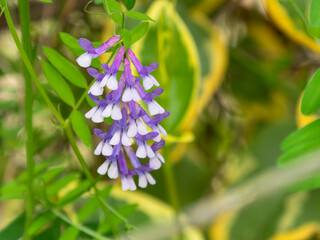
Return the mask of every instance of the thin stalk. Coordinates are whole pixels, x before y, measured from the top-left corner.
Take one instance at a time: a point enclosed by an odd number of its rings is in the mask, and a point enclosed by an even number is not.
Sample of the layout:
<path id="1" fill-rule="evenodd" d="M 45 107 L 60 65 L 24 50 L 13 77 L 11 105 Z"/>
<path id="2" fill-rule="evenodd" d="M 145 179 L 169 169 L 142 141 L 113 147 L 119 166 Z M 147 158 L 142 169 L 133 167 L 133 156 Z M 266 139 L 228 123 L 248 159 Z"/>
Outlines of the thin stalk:
<path id="1" fill-rule="evenodd" d="M 101 196 L 99 191 L 96 186 L 93 178 L 91 175 L 89 168 L 86 163 L 81 153 L 76 144 L 75 139 L 71 131 L 70 124 L 69 120 L 66 124 L 64 129 L 73 150 L 76 155 L 83 170 L 86 176 L 91 183 L 91 184 L 98 199 L 105 216 L 109 223 L 114 236 L 118 238 L 119 234 L 116 228 L 113 223 L 109 210 L 106 206 Z"/>
<path id="2" fill-rule="evenodd" d="M 59 218 L 70 225 L 76 228 L 92 237 L 96 239 L 105 240 L 109 240 L 112 238 L 108 238 L 97 232 L 92 230 L 89 228 L 81 224 L 74 222 L 70 219 L 62 212 L 57 209 L 53 209 L 55 208 L 51 209 L 50 209 L 52 213 L 56 215 Z"/>
<path id="3" fill-rule="evenodd" d="M 88 167 L 77 146 L 73 135 L 71 131 L 69 121 L 66 122 L 61 115 L 54 106 L 41 84 L 25 51 L 24 50 L 16 31 L 9 11 L 7 6 L 3 6 L 3 9 L 8 26 L 15 43 L 17 47 L 23 62 L 31 77 L 44 100 L 55 116 L 64 128 L 67 136 L 74 151 L 81 165 L 86 176 L 92 184 L 94 182 Z M 111 220 L 109 210 L 123 220 L 125 219 L 111 207 L 106 204 L 103 200 L 98 189 L 96 187 L 94 183 L 93 185 L 94 190 L 99 200 L 99 203 L 105 214 L 106 218 Z M 115 236 L 119 236 L 118 235 L 116 228 L 112 227 Z"/>
<path id="4" fill-rule="evenodd" d="M 16 31 L 9 11 L 7 6 L 3 6 L 4 10 L 5 17 L 10 31 L 15 43 L 17 47 L 23 62 L 37 88 L 44 100 L 55 116 L 59 121 L 62 125 L 64 122 L 64 120 L 60 114 L 54 106 L 41 84 L 26 53 L 24 50 Z"/>
<path id="5" fill-rule="evenodd" d="M 33 97 L 32 84 L 31 79 L 26 67 L 23 67 L 24 80 L 25 86 L 25 94 L 24 99 L 25 107 L 25 119 L 26 141 L 26 157 L 27 179 L 27 192 L 28 192 L 26 200 L 26 219 L 24 229 L 24 239 L 27 240 L 31 238 L 31 237 L 28 233 L 29 226 L 31 225 L 33 217 L 34 206 L 33 187 L 34 162 L 33 123 L 32 125 L 33 113 Z M 19 0 L 18 5 L 20 21 L 22 37 L 23 48 L 29 60 L 31 59 L 31 53 L 32 55 L 31 47 L 30 24 L 30 20 L 29 5 L 27 0 Z"/>

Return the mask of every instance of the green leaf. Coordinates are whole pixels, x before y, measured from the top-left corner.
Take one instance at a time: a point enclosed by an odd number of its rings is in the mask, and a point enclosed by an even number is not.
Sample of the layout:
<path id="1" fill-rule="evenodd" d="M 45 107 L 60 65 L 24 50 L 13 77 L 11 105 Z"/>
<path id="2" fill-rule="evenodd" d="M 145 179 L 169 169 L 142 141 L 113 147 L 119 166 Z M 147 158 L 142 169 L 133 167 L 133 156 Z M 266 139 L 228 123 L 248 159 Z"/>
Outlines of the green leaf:
<path id="1" fill-rule="evenodd" d="M 28 232 L 31 236 L 32 235 L 55 219 L 55 216 L 51 213 L 47 213 L 42 215 L 41 215 L 33 221 L 31 225 L 28 230 Z"/>
<path id="2" fill-rule="evenodd" d="M 43 49 L 46 56 L 53 66 L 68 80 L 73 84 L 77 86 L 82 88 L 86 88 L 87 86 L 86 80 L 78 69 L 59 53 L 56 51 L 48 47 L 44 47 Z"/>
<path id="3" fill-rule="evenodd" d="M 319 109 L 320 107 L 320 70 L 319 68 L 313 76 L 309 84 L 307 86 L 304 93 L 302 100 L 301 106 L 301 110 L 304 115 L 308 115 L 313 113 Z"/>
<path id="4" fill-rule="evenodd" d="M 134 7 L 136 0 L 122 0 L 123 3 L 127 9 L 128 10 L 130 10 Z"/>
<path id="5" fill-rule="evenodd" d="M 72 92 L 70 88 L 63 78 L 49 63 L 45 61 L 41 61 L 41 65 L 45 76 L 48 82 L 55 91 L 60 98 L 66 103 L 71 106 L 75 106 L 75 100 Z"/>
<path id="6" fill-rule="evenodd" d="M 88 218 L 90 216 L 98 209 L 99 205 L 99 201 L 96 196 L 93 196 L 89 201 L 82 206 L 78 212 L 78 219 L 81 223 L 82 222 Z M 106 199 L 110 193 L 112 186 L 108 186 L 107 188 L 100 192 L 103 199 Z"/>
<path id="7" fill-rule="evenodd" d="M 147 34 L 138 42 L 134 46 L 133 50 L 143 65 L 148 65 L 153 62 L 159 62 L 159 67 L 152 74 L 159 82 L 162 87 L 166 90 L 158 99 L 160 104 L 167 110 L 171 112 L 170 116 L 162 122 L 169 133 L 177 129 L 179 125 L 184 119 L 196 100 L 200 87 L 201 71 L 199 55 L 193 37 L 185 24 L 176 12 L 172 3 L 165 1 L 154 1 L 147 14 L 157 21 L 157 23 L 150 25 Z"/>
<path id="8" fill-rule="evenodd" d="M 71 117 L 71 121 L 72 127 L 76 134 L 79 138 L 87 147 L 91 148 L 92 145 L 91 136 L 90 130 L 86 123 L 85 119 L 82 114 L 82 113 L 76 110 L 72 112 Z"/>
<path id="9" fill-rule="evenodd" d="M 52 0 L 39 0 L 42 2 L 48 3 L 52 3 Z"/>
<path id="10" fill-rule="evenodd" d="M 115 13 L 111 15 L 111 17 L 114 21 L 115 22 L 120 26 L 124 25 L 123 24 L 123 17 L 122 13 Z"/>
<path id="11" fill-rule="evenodd" d="M 21 238 L 23 234 L 25 219 L 25 213 L 22 214 L 10 222 L 0 233 L 0 239 L 7 240 L 14 240 L 21 239 Z"/>
<path id="12" fill-rule="evenodd" d="M 80 174 L 78 173 L 72 173 L 70 174 L 69 174 L 56 181 L 52 184 L 48 186 L 46 190 L 47 190 L 47 195 L 50 196 L 54 195 L 55 194 L 70 183 L 71 182 L 76 180 L 80 178 Z"/>
<path id="13" fill-rule="evenodd" d="M 91 185 L 91 184 L 88 180 L 84 180 L 86 181 L 83 181 L 72 190 L 67 193 L 64 197 L 60 199 L 59 204 L 63 204 L 64 205 L 72 201 L 76 198 L 78 199 L 84 192 L 88 190 Z"/>
<path id="14" fill-rule="evenodd" d="M 156 22 L 154 21 L 156 20 L 154 20 L 147 15 L 146 14 L 134 11 L 125 11 L 125 14 L 129 17 L 133 19 L 140 20 L 147 20 Z"/>
<path id="15" fill-rule="evenodd" d="M 318 0 L 312 0 L 312 2 L 310 8 L 309 17 L 310 25 L 315 26 L 319 26 L 320 28 L 320 20 L 319 16 L 320 10 L 320 1 Z"/>
<path id="16" fill-rule="evenodd" d="M 135 43 L 137 41 L 142 37 L 143 37 L 146 32 L 147 32 L 149 23 L 147 22 L 141 22 L 141 23 L 137 25 L 132 29 L 131 30 L 130 32 L 131 36 L 131 44 Z"/>
<path id="17" fill-rule="evenodd" d="M 124 45 L 126 49 L 129 49 L 131 45 L 131 36 L 130 32 L 126 29 L 120 29 L 119 33 L 122 38 L 123 42 Z"/>
<path id="18" fill-rule="evenodd" d="M 281 150 L 283 151 L 287 151 L 294 148 L 298 145 L 304 144 L 305 143 L 313 139 L 319 139 L 320 137 L 320 119 L 319 119 L 296 131 L 292 133 L 287 137 L 285 139 L 282 143 L 281 146 Z M 320 139 L 319 142 L 320 144 Z"/>
<path id="19" fill-rule="evenodd" d="M 106 3 L 108 8 L 111 13 L 120 12 L 122 12 L 122 8 L 120 4 L 115 0 L 106 0 Z"/>
<path id="20" fill-rule="evenodd" d="M 309 34 L 316 38 L 320 39 L 320 26 L 309 26 L 308 29 Z"/>
<path id="21" fill-rule="evenodd" d="M 307 142 L 296 146 L 288 151 L 284 152 L 278 159 L 277 163 L 279 164 L 277 165 L 282 165 L 293 162 L 291 160 L 312 150 L 320 146 L 320 143 L 318 139 L 314 139 L 316 140 L 311 140 Z"/>
<path id="22" fill-rule="evenodd" d="M 64 32 L 60 32 L 60 37 L 63 43 L 74 53 L 78 56 L 79 56 L 84 53 L 85 53 L 85 50 L 82 49 L 79 44 L 77 39 L 69 34 Z"/>
<path id="23" fill-rule="evenodd" d="M 15 181 L 11 181 L 11 182 L 6 183 L 0 187 L 0 200 L 17 199 L 18 199 L 26 197 L 24 195 L 26 190 L 26 186 Z"/>
<path id="24" fill-rule="evenodd" d="M 39 176 L 46 182 L 48 182 L 52 180 L 57 176 L 64 171 L 65 171 L 65 167 L 59 167 L 51 169 L 50 169 L 46 171 L 42 174 Z"/>
<path id="25" fill-rule="evenodd" d="M 128 217 L 137 209 L 138 205 L 136 204 L 128 204 L 130 205 L 125 205 L 120 207 L 116 209 L 118 213 L 127 218 Z M 101 222 L 98 228 L 98 231 L 102 233 L 106 233 L 110 231 L 111 229 L 107 219 L 105 219 L 105 220 Z M 122 223 L 122 220 L 117 216 L 113 214 L 112 215 L 112 221 L 115 226 L 117 226 Z"/>
<path id="26" fill-rule="evenodd" d="M 75 227 L 73 227 L 69 226 L 61 235 L 58 240 L 76 240 L 79 233 L 79 230 Z"/>

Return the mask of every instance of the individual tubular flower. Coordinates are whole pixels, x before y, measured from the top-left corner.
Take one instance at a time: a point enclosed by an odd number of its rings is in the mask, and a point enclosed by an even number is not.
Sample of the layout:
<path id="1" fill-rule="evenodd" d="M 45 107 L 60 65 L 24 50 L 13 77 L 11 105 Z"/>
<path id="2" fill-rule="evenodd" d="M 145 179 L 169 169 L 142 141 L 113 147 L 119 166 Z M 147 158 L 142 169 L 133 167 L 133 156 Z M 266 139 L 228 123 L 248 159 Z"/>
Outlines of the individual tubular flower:
<path id="1" fill-rule="evenodd" d="M 108 131 L 105 132 L 99 129 L 94 129 L 94 133 L 101 139 L 94 151 L 94 155 L 102 155 L 107 158 L 98 169 L 98 173 L 102 175 L 108 175 L 112 180 L 120 176 L 123 190 L 136 190 L 137 187 L 133 179 L 134 175 L 138 175 L 138 186 L 144 188 L 149 184 L 153 185 L 156 182 L 149 172 L 160 168 L 165 161 L 163 157 L 159 152 L 166 142 L 161 137 L 167 135 L 166 131 L 159 123 L 171 114 L 162 108 L 155 99 L 163 93 L 163 89 L 156 88 L 148 92 L 146 92 L 154 86 L 160 85 L 150 73 L 156 69 L 159 64 L 153 63 L 148 66 L 142 66 L 140 62 L 131 50 L 122 46 L 118 51 L 114 61 L 110 66 L 106 64 L 101 65 L 104 71 L 104 74 L 93 68 L 90 68 L 86 71 L 96 80 L 90 88 L 88 93 L 91 99 L 96 105 L 84 115 L 96 123 L 102 123 L 105 118 L 111 117 L 113 122 Z M 98 48 L 93 50 L 92 44 L 87 40 L 81 40 L 81 46 L 89 52 L 91 58 L 95 57 L 98 53 Z M 140 76 L 133 76 L 131 71 L 130 62 L 132 62 Z M 107 42 L 109 47 L 118 41 L 116 36 Z M 106 97 L 101 96 L 104 92 L 105 86 L 112 90 L 104 96 Z M 121 74 L 118 74 L 119 68 L 123 62 L 124 70 Z M 147 158 L 148 164 L 141 164 L 140 160 Z M 128 158 L 133 169 L 129 169 L 126 158 Z M 142 101 L 147 105 L 146 110 L 143 107 Z M 80 60 L 80 65 L 85 61 Z M 100 49 L 99 54 L 103 51 Z M 86 54 L 83 59 L 87 58 Z M 140 81 L 142 78 L 142 86 Z M 120 76 L 118 81 L 117 76 Z"/>
<path id="2" fill-rule="evenodd" d="M 136 69 L 140 76 L 142 77 L 143 81 L 143 85 L 146 91 L 147 90 L 152 89 L 153 85 L 157 86 L 161 86 L 160 85 L 156 79 L 149 73 L 153 72 L 158 66 L 158 63 L 153 63 L 148 66 L 142 66 L 142 65 L 138 59 L 132 51 L 133 50 L 128 49 L 127 51 L 129 57 Z"/>
<path id="3" fill-rule="evenodd" d="M 119 70 L 120 65 L 122 61 L 125 50 L 125 48 L 123 45 L 119 50 L 117 55 L 113 63 L 110 67 L 106 64 L 101 64 L 102 68 L 105 70 L 105 74 L 102 80 L 99 85 L 102 88 L 106 86 L 110 89 L 112 90 L 116 90 L 118 87 L 117 77 L 116 76 Z"/>
<path id="4" fill-rule="evenodd" d="M 110 48 L 116 43 L 120 40 L 120 35 L 116 35 L 97 48 L 94 48 L 91 42 L 88 40 L 84 38 L 80 38 L 79 40 L 79 44 L 86 52 L 78 57 L 76 60 L 78 64 L 82 67 L 89 67 L 91 64 L 92 59 L 98 57 L 108 50 Z"/>

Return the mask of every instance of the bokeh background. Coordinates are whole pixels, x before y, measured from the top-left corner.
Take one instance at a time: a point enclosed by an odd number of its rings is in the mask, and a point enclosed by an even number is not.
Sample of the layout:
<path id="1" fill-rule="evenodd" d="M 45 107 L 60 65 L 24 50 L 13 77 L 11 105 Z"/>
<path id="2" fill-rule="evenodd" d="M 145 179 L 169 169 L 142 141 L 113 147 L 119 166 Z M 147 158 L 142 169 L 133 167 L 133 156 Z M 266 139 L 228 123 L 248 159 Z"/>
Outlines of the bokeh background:
<path id="1" fill-rule="evenodd" d="M 164 124 L 169 132 L 165 154 L 167 163 L 162 168 L 152 173 L 158 184 L 133 192 L 122 192 L 119 182 L 103 178 L 97 183 L 105 200 L 124 217 L 126 221 L 113 214 L 110 215 L 120 233 L 128 234 L 146 224 L 169 217 L 206 196 L 218 196 L 269 169 L 277 167 L 277 159 L 281 154 L 280 145 L 284 138 L 296 129 L 313 121 L 318 117 L 301 115 L 299 107 L 301 95 L 310 77 L 319 65 L 320 45 L 308 34 L 301 18 L 287 1 L 268 0 L 199 0 L 157 1 L 137 0 L 134 10 L 146 13 L 157 22 L 149 22 L 149 30 L 145 37 L 134 44 L 133 48 L 145 64 L 156 61 L 161 65 L 155 74 L 165 91 L 159 102 L 172 113 Z M 24 90 L 21 59 L 8 30 L 5 18 L 0 16 L 0 181 L 2 185 L 0 195 L 0 240 L 19 239 L 22 234 L 24 219 L 25 165 Z M 320 191 L 316 189 L 309 191 L 286 191 L 268 196 L 239 210 L 230 209 L 204 225 L 186 228 L 180 238 L 191 239 L 236 240 L 320 240 Z M 37 177 L 49 192 L 49 199 L 57 205 L 66 201 L 60 209 L 72 219 L 107 236 L 113 236 L 107 221 L 103 218 L 94 195 L 90 188 L 66 137 L 40 95 L 34 87 L 34 145 Z M 94 1 L 84 10 L 88 0 L 54 1 L 50 3 L 30 1 L 31 31 L 34 65 L 47 92 L 64 117 L 70 113 L 70 107 L 59 99 L 42 74 L 40 59 L 47 59 L 43 52 L 43 46 L 48 46 L 56 50 L 75 64 L 76 55 L 64 44 L 61 31 L 77 38 L 84 37 L 96 42 L 108 39 L 113 33 L 112 24 L 99 1 Z M 88 235 L 70 226 L 39 204 L 31 231 L 35 239 L 94 239 Z M 91 149 L 78 139 L 77 143 L 94 177 L 98 177 L 96 170 L 104 159 L 94 156 Z M 9 1 L 8 5 L 19 31 L 19 19 L 16 1 Z M 311 0 L 295 0 L 307 18 Z M 77 100 L 83 93 L 83 89 L 70 86 Z M 126 28 L 131 29 L 139 22 L 126 18 Z M 79 110 L 84 114 L 89 108 L 88 103 L 84 101 Z M 91 79 L 83 69 L 78 68 L 90 83 Z M 92 147 L 96 146 L 99 139 L 92 137 Z M 109 59 L 107 54 L 100 58 L 101 63 Z M 96 126 L 87 120 L 90 130 Z"/>

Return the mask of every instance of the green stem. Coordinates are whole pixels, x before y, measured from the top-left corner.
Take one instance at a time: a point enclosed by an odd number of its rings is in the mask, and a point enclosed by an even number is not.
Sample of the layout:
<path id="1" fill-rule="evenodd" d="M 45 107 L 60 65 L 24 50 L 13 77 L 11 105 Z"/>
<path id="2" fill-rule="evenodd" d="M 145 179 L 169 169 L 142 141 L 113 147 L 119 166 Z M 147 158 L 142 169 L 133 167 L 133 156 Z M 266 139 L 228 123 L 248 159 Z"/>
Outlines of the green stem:
<path id="1" fill-rule="evenodd" d="M 23 62 L 37 88 L 44 100 L 60 123 L 64 124 L 64 120 L 60 114 L 54 106 L 41 84 L 26 53 L 24 50 L 16 31 L 9 11 L 7 6 L 4 6 L 4 11 L 6 20 L 10 31 L 15 43 L 17 47 Z"/>
<path id="2" fill-rule="evenodd" d="M 34 206 L 33 189 L 33 180 L 34 166 L 33 131 L 32 121 L 33 115 L 33 99 L 32 84 L 30 76 L 26 68 L 24 66 L 23 70 L 25 87 L 25 119 L 26 141 L 26 157 L 27 179 L 27 193 L 28 191 L 26 202 L 26 219 L 24 229 L 24 239 L 26 240 L 30 239 L 30 235 L 28 233 L 29 226 L 31 225 L 33 217 Z M 27 0 L 19 0 L 18 3 L 20 22 L 21 27 L 23 48 L 29 60 L 31 59 L 31 53 L 32 55 L 31 47 L 30 24 L 29 4 Z"/>
<path id="3" fill-rule="evenodd" d="M 96 186 L 93 178 L 91 175 L 89 168 L 86 163 L 76 144 L 75 139 L 72 133 L 70 126 L 70 122 L 68 121 L 67 121 L 64 129 L 73 150 L 76 155 L 83 170 L 86 176 L 91 183 L 93 187 L 95 193 L 98 199 L 105 216 L 109 223 L 112 231 L 115 237 L 116 237 L 120 236 L 116 228 L 113 223 L 109 210 L 103 200 L 99 191 Z"/>
<path id="4" fill-rule="evenodd" d="M 71 220 L 63 213 L 57 209 L 50 209 L 52 212 L 54 214 L 62 220 L 72 226 L 87 234 L 92 237 L 96 239 L 105 240 L 110 240 L 110 238 L 108 238 L 100 234 L 95 231 L 94 231 L 87 227 L 82 225 L 83 224 L 76 223 Z"/>
<path id="5" fill-rule="evenodd" d="M 69 121 L 66 122 L 54 106 L 41 84 L 25 51 L 24 50 L 16 31 L 9 11 L 7 6 L 2 6 L 8 26 L 15 43 L 17 47 L 23 62 L 30 75 L 41 95 L 50 109 L 64 128 L 67 136 L 74 151 L 81 165 L 86 176 L 92 184 L 93 182 L 94 182 L 88 167 L 77 146 L 73 135 L 71 131 Z M 94 184 L 93 184 L 95 192 L 99 200 L 99 202 L 105 214 L 107 219 L 111 219 L 110 217 L 109 210 L 123 220 L 125 219 L 112 208 L 105 203 L 102 198 L 98 190 Z M 117 229 L 113 226 L 111 226 L 113 231 L 115 236 L 118 236 Z M 111 225 L 111 220 L 110 224 Z"/>

